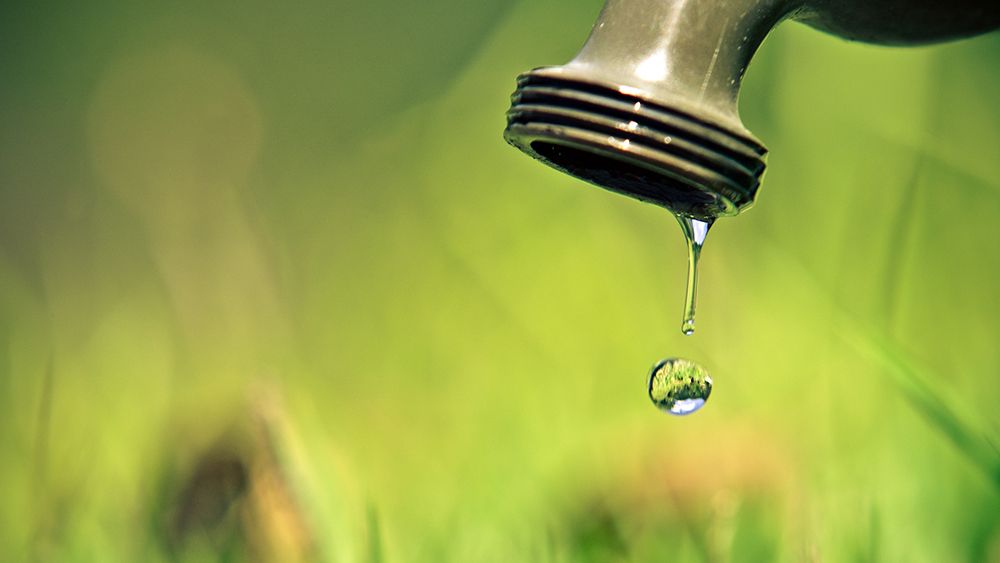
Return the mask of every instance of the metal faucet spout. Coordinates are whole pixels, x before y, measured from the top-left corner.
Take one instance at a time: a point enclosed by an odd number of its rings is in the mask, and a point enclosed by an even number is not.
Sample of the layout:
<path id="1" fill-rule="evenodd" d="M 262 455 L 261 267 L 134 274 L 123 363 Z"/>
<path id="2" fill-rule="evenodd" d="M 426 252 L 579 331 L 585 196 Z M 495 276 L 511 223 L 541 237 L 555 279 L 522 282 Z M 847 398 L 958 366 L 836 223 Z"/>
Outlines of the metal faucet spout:
<path id="1" fill-rule="evenodd" d="M 519 149 L 553 167 L 601 187 L 665 207 L 678 216 L 707 221 L 738 214 L 753 204 L 765 167 L 766 147 L 743 126 L 737 105 L 741 81 L 753 55 L 770 30 L 786 18 L 799 19 L 813 27 L 850 38 L 873 42 L 916 44 L 950 39 L 985 32 L 1000 26 L 1000 4 L 993 0 L 953 0 L 952 4 L 933 0 L 608 0 L 582 49 L 573 60 L 562 66 L 538 68 L 521 75 L 508 112 L 505 139 Z"/>

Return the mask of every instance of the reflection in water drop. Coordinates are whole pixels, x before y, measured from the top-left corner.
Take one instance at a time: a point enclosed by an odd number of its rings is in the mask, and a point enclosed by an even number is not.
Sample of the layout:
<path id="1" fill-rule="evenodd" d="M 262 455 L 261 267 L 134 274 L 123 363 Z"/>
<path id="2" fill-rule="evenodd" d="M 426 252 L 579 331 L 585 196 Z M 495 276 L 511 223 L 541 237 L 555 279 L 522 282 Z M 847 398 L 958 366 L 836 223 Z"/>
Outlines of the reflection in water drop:
<path id="1" fill-rule="evenodd" d="M 708 399 L 712 389 L 712 379 L 704 368 L 688 360 L 677 358 L 670 358 L 659 361 L 651 370 L 648 382 L 648 394 L 654 405 L 660 409 L 675 415 L 687 415 L 699 410 Z"/>
<path id="2" fill-rule="evenodd" d="M 688 246 L 688 272 L 685 301 L 684 314 L 682 320 L 681 330 L 684 335 L 693 335 L 694 329 L 698 274 L 698 260 L 708 232 L 713 223 L 711 220 L 704 221 L 678 215 L 675 216 L 680 224 Z"/>

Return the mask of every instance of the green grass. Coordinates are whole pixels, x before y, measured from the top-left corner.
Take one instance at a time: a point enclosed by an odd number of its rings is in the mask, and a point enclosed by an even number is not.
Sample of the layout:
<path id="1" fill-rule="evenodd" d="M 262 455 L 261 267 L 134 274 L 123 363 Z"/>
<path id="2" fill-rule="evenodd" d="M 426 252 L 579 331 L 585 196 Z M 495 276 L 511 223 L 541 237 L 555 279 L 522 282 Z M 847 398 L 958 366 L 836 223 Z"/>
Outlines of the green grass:
<path id="1" fill-rule="evenodd" d="M 96 4 L 44 17 L 19 8 L 0 19 L 0 50 L 8 77 L 0 86 L 0 508 L 0 561 L 314 561 L 331 563 L 877 561 L 1000 561 L 1000 354 L 1000 301 L 994 299 L 1000 269 L 999 38 L 995 35 L 938 47 L 890 49 L 848 43 L 787 23 L 761 47 L 740 97 L 745 123 L 771 148 L 766 181 L 754 210 L 714 226 L 702 258 L 698 335 L 684 338 L 677 329 L 685 284 L 685 247 L 674 221 L 661 210 L 592 188 L 531 161 L 502 142 L 501 130 L 517 72 L 564 61 L 577 52 L 601 3 L 449 2 L 318 4 L 282 11 L 254 1 L 236 10 L 210 2 L 176 9 Z M 662 357 L 687 357 L 710 370 L 714 385 L 709 403 L 692 417 L 670 417 L 649 404 L 646 367 Z"/>

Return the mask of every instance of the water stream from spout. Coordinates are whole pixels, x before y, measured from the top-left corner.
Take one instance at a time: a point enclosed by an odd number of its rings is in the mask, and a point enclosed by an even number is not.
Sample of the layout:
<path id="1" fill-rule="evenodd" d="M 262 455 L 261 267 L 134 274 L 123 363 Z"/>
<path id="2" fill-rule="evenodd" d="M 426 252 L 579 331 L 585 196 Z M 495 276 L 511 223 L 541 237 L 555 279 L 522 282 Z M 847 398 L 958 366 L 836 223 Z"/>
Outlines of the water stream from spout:
<path id="1" fill-rule="evenodd" d="M 706 221 L 678 215 L 676 217 L 680 225 L 686 240 L 688 248 L 688 260 L 687 279 L 684 310 L 681 326 L 681 332 L 685 335 L 693 335 L 695 328 L 695 315 L 697 294 L 698 272 L 698 267 L 701 250 L 713 221 Z"/>

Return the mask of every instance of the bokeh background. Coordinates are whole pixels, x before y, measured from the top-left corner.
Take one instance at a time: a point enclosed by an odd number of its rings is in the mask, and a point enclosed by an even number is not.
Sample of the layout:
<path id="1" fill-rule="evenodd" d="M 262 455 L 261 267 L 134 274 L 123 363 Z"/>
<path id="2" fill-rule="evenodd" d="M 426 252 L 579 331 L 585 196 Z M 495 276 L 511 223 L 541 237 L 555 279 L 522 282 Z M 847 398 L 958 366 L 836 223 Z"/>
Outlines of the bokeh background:
<path id="1" fill-rule="evenodd" d="M 851 44 L 790 22 L 769 37 L 750 68 L 740 102 L 745 123 L 772 149 L 766 181 L 754 210 L 715 225 L 703 256 L 698 334 L 688 339 L 678 331 L 686 255 L 678 227 L 665 211 L 587 186 L 532 161 L 501 141 L 504 115 L 517 72 L 571 58 L 600 10 L 600 1 L 242 2 L 7 4 L 0 18 L 0 559 L 7 561 L 511 562 L 516 561 L 1000 561 L 1000 35 L 907 50 Z M 716 387 L 706 408 L 691 417 L 673 418 L 652 408 L 643 388 L 647 369 L 665 355 L 693 358 L 712 371 Z"/>

